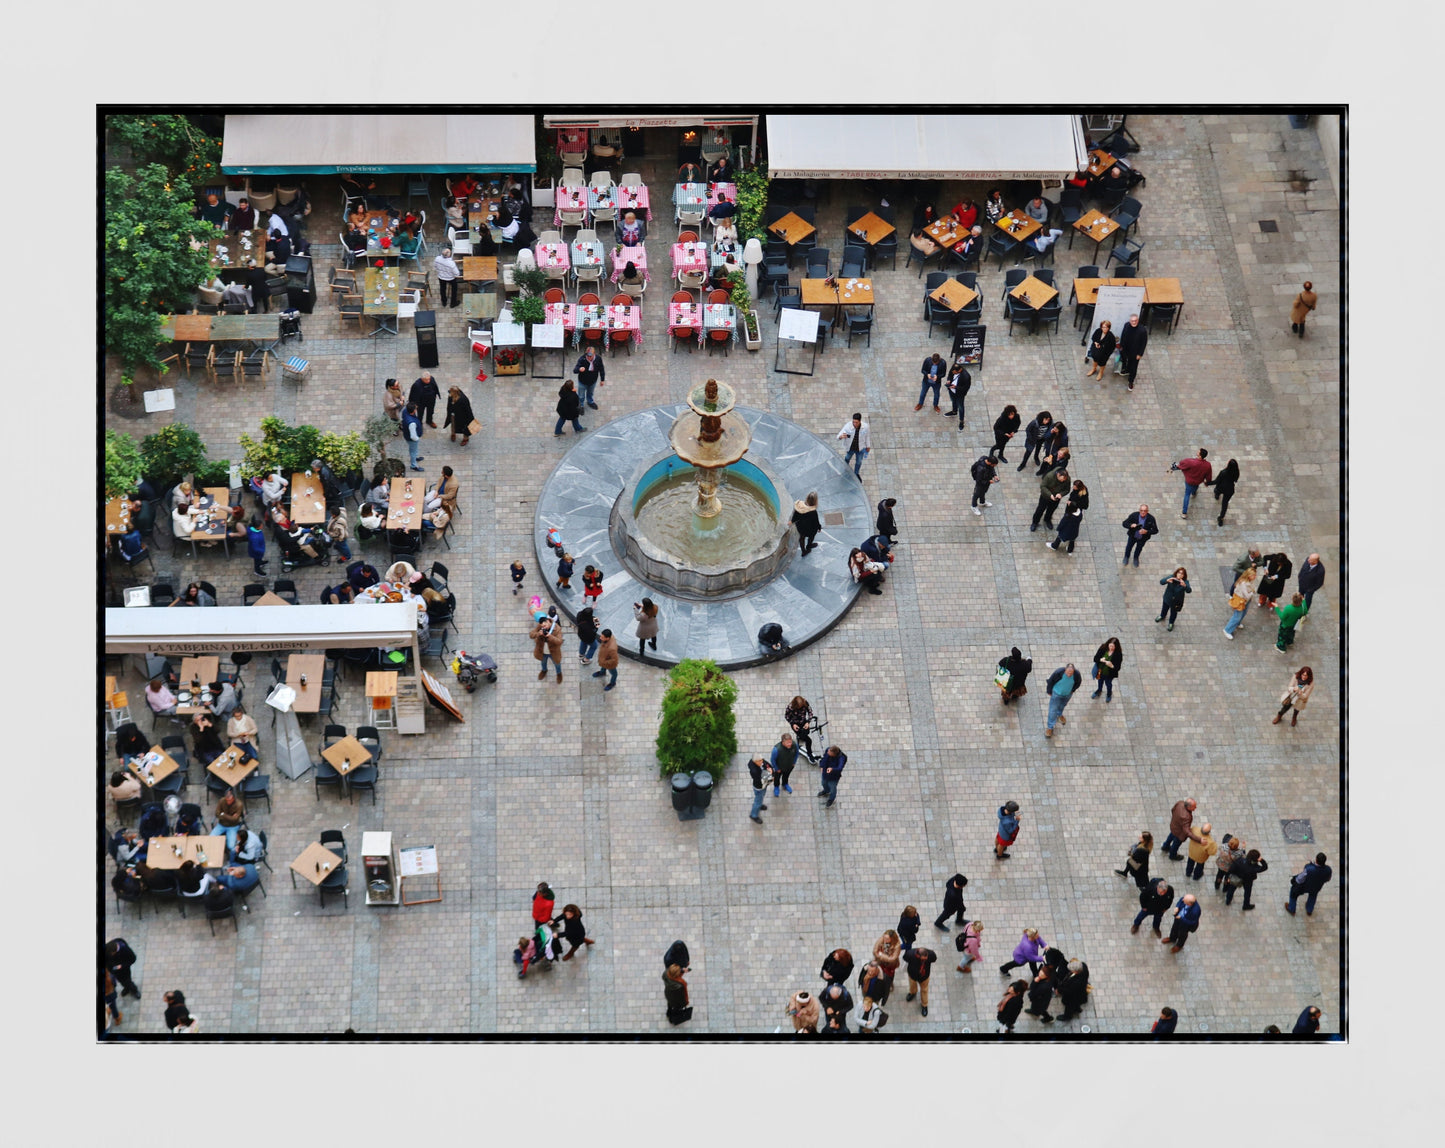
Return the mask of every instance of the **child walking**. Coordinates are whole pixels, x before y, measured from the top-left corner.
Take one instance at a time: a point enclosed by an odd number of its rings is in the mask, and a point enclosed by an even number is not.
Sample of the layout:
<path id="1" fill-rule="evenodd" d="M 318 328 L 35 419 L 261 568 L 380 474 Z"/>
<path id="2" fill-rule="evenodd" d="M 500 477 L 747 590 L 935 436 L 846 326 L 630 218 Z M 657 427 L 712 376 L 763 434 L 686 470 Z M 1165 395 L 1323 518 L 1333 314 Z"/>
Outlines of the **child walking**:
<path id="1" fill-rule="evenodd" d="M 512 563 L 510 567 L 510 573 L 513 584 L 513 592 L 514 596 L 520 593 L 523 588 L 523 583 L 526 575 L 526 571 L 525 567 L 521 561 L 517 560 Z"/>
<path id="2" fill-rule="evenodd" d="M 570 554 L 564 553 L 558 562 L 556 587 L 563 589 L 570 589 L 570 579 L 574 570 L 574 560 Z"/>

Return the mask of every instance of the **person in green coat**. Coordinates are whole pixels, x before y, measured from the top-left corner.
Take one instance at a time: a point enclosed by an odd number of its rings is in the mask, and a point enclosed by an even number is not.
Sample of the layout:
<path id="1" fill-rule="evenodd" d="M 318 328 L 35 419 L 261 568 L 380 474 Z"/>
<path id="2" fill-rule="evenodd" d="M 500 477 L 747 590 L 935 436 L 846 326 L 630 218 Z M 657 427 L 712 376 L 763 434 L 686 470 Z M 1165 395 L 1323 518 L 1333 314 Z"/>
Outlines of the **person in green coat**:
<path id="1" fill-rule="evenodd" d="M 1308 611 L 1303 603 L 1303 595 L 1295 593 L 1289 605 L 1276 607 L 1274 611 L 1280 620 L 1275 649 L 1284 654 L 1295 639 L 1295 627 Z"/>

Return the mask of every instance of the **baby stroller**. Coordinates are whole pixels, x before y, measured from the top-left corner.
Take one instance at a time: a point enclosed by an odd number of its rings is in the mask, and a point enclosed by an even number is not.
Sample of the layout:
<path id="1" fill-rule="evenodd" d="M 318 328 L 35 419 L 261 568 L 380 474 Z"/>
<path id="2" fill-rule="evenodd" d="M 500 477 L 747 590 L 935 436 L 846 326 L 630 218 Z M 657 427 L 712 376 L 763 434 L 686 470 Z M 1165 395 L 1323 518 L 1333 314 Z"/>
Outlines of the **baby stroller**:
<path id="1" fill-rule="evenodd" d="M 314 557 L 306 553 L 301 544 L 287 532 L 278 526 L 273 531 L 273 538 L 281 552 L 282 572 L 289 573 L 298 568 L 309 566 L 330 566 L 330 561 L 331 538 L 323 532 L 314 530 L 309 532 L 310 538 L 307 544 L 315 553 Z"/>

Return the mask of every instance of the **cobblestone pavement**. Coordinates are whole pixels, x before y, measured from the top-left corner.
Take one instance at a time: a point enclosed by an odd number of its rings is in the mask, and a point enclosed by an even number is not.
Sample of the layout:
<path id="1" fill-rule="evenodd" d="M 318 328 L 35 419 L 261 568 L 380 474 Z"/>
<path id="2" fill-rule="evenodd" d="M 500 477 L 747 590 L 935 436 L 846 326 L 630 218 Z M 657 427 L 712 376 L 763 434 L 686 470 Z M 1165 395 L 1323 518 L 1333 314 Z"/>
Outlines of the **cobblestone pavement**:
<path id="1" fill-rule="evenodd" d="M 1276 116 L 1131 116 L 1141 153 L 1145 274 L 1180 277 L 1187 303 L 1176 332 L 1154 331 L 1136 390 L 1084 379 L 1078 331 L 1006 335 L 996 263 L 980 275 L 989 329 L 987 359 L 968 399 L 968 429 L 914 405 L 920 358 L 949 342 L 927 338 L 916 268 L 879 269 L 877 325 L 871 347 L 830 345 L 813 379 L 772 373 L 774 321 L 765 307 L 763 353 L 670 354 L 661 323 L 667 283 L 659 272 L 644 306 L 645 349 L 612 357 L 590 424 L 669 401 L 711 374 L 733 383 L 741 397 L 831 437 L 853 409 L 866 411 L 875 449 L 861 472 L 870 500 L 896 495 L 902 545 L 884 597 L 866 597 L 830 636 L 788 661 L 738 673 L 737 730 L 744 755 L 772 746 L 791 695 L 807 695 L 851 759 L 835 807 L 824 809 L 805 770 L 754 826 L 741 755 L 702 821 L 678 823 L 651 753 L 664 676 L 625 658 L 613 693 L 576 668 L 575 635 L 568 637 L 565 681 L 537 683 L 523 606 L 510 592 L 506 564 L 523 557 L 531 593 L 552 579 L 533 565 L 529 536 L 535 492 L 569 445 L 550 436 L 556 384 L 508 377 L 473 383 L 460 311 L 440 311 L 441 385 L 463 384 L 486 430 L 465 449 L 432 431 L 423 445 L 429 479 L 450 462 L 461 476 L 463 517 L 444 560 L 459 600 L 460 645 L 496 656 L 501 681 L 461 697 L 465 725 L 430 712 L 424 738 L 389 737 L 379 793 L 352 806 L 273 773 L 274 809 L 252 811 L 252 824 L 269 832 L 274 872 L 237 927 L 107 902 L 105 928 L 136 948 L 145 1006 L 129 1008 L 121 1032 L 159 1032 L 163 989 L 181 987 L 207 1032 L 664 1032 L 660 955 L 679 936 L 691 947 L 692 1033 L 773 1032 L 794 989 L 817 986 L 822 956 L 839 945 L 861 956 L 911 902 L 926 920 L 919 941 L 941 953 L 927 1018 L 895 995 L 890 1030 L 936 1034 L 990 1030 L 1004 962 L 1025 926 L 1089 963 L 1095 990 L 1079 1023 L 1050 1030 L 1143 1033 L 1165 1003 L 1180 1010 L 1180 1032 L 1257 1032 L 1318 1003 L 1328 1031 L 1340 1024 L 1338 206 L 1315 136 Z M 416 378 L 412 338 L 361 338 L 324 299 L 306 320 L 307 383 L 177 381 L 177 412 L 222 456 L 266 413 L 343 431 L 379 409 L 386 377 Z M 1250 918 L 1201 885 L 1202 927 L 1180 955 L 1129 929 L 1137 896 L 1111 872 L 1141 828 L 1162 840 L 1173 801 L 1196 797 L 1198 818 L 1259 846 L 1270 863 Z M 991 443 L 990 423 L 1006 401 L 1064 418 L 1092 501 L 1074 556 L 1048 552 L 1028 526 L 1036 484 L 1008 468 L 983 520 L 968 514 L 969 466 Z M 348 906 L 291 887 L 285 864 L 324 828 L 341 828 L 355 857 L 363 829 L 390 829 L 401 844 L 437 844 L 445 901 L 406 909 L 368 910 L 355 872 Z M 1258 612 L 1229 643 L 1218 573 L 1250 545 L 1324 557 L 1330 578 L 1288 658 Z M 519 981 L 509 954 L 527 924 L 530 892 L 542 878 L 583 910 L 594 948 Z M 1080 691 L 1052 741 L 1044 740 L 1044 676 L 1069 659 L 1084 667 L 1110 634 L 1127 652 L 1114 706 Z M 1182 481 L 1166 468 L 1201 445 L 1244 470 L 1226 527 L 1216 527 L 1211 498 L 1186 522 L 1178 516 Z M 956 975 L 951 941 L 932 927 L 945 879 L 967 873 L 969 915 L 985 921 L 984 961 L 973 976 Z M 250 564 L 176 550 L 157 562 L 178 581 L 205 576 L 236 604 Z M 1313 919 L 1283 912 L 1287 876 L 1322 848 L 1337 869 Z M 1004 709 L 991 682 L 996 659 L 1016 644 L 1035 660 L 1031 695 Z M 1162 527 L 1139 568 L 1121 568 L 1122 518 L 1147 500 Z M 1297 729 L 1269 723 L 1290 671 L 1309 662 L 1319 683 Z M 1196 589 L 1172 634 L 1155 625 L 1160 578 L 1182 563 Z M 992 860 L 995 809 L 1009 797 L 1021 802 L 1024 827 L 1010 861 Z M 836 267 L 845 203 L 863 200 L 861 188 L 835 188 L 818 213 Z M 1290 335 L 1288 304 L 1306 277 L 1321 297 L 1307 339 Z M 361 683 L 352 675 L 334 718 L 352 728 L 366 718 Z M 650 260 L 656 273 L 676 232 L 664 207 L 651 223 Z M 671 150 L 638 165 L 662 203 L 671 179 Z M 1309 818 L 1317 845 L 1287 845 L 1280 822 Z M 311 236 L 333 236 L 330 193 L 318 195 Z M 258 710 L 268 661 L 258 655 L 244 678 Z M 1064 282 L 1088 254 L 1061 243 L 1055 263 Z M 295 573 L 310 602 L 337 567 Z M 262 762 L 273 761 L 272 734 L 262 716 Z M 317 244 L 319 282 L 337 249 Z M 1183 873 L 1155 856 L 1181 893 Z M 144 434 L 156 423 L 111 421 Z"/>

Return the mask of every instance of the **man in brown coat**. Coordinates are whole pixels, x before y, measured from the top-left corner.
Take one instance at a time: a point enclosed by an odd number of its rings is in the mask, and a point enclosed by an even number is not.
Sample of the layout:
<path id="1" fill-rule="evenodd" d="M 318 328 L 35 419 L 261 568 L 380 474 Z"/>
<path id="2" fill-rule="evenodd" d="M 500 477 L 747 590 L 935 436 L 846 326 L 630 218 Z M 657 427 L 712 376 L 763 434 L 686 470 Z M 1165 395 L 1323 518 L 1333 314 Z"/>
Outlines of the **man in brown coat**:
<path id="1" fill-rule="evenodd" d="M 1174 861 L 1181 860 L 1178 850 L 1180 845 L 1191 836 L 1190 831 L 1192 824 L 1193 812 L 1197 807 L 1197 803 L 1192 799 L 1184 799 L 1175 803 L 1171 812 L 1170 831 L 1162 846 L 1162 853 Z"/>
<path id="2" fill-rule="evenodd" d="M 610 629 L 601 630 L 597 659 L 598 670 L 591 675 L 595 678 L 599 678 L 610 672 L 610 680 L 604 687 L 604 692 L 611 690 L 616 683 L 619 660 L 618 645 L 615 637 Z"/>
<path id="3" fill-rule="evenodd" d="M 539 681 L 547 678 L 547 663 L 549 656 L 556 670 L 556 680 L 560 683 L 563 678 L 560 661 L 563 645 L 563 637 L 559 622 L 549 618 L 544 618 L 535 624 L 529 635 L 534 641 L 534 657 L 542 663 L 538 676 Z"/>
<path id="4" fill-rule="evenodd" d="M 1317 304 L 1317 295 L 1313 292 L 1311 281 L 1304 281 L 1302 291 L 1295 297 L 1290 314 L 1292 332 L 1297 333 L 1299 337 L 1303 338 L 1305 331 L 1305 323 L 1308 316 L 1315 308 Z"/>

